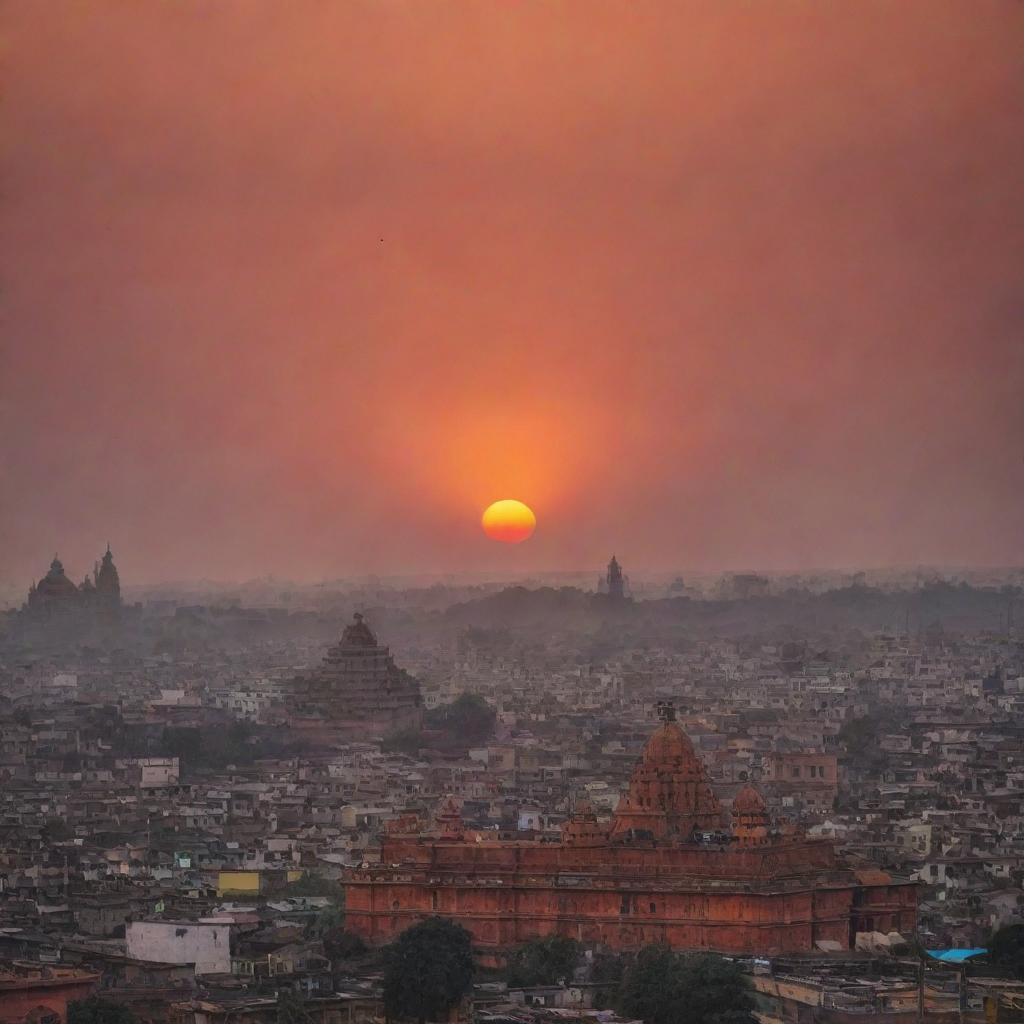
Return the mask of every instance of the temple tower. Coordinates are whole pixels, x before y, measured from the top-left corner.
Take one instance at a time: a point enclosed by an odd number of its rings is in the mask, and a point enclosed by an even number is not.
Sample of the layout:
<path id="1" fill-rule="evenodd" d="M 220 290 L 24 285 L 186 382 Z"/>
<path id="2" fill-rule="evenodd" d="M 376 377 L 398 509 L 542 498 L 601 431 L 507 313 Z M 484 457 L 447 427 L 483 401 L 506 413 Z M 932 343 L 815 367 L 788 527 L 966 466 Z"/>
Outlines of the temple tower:
<path id="1" fill-rule="evenodd" d="M 121 594 L 118 570 L 114 564 L 109 542 L 106 551 L 98 567 L 94 573 L 94 584 L 97 607 L 103 612 L 113 614 L 119 613 L 121 606 Z"/>
<path id="2" fill-rule="evenodd" d="M 703 762 L 697 755 L 691 742 L 676 722 L 675 708 L 669 701 L 658 705 L 662 724 L 648 741 L 641 760 L 634 769 L 627 792 L 616 807 L 611 833 L 612 839 L 646 835 L 656 839 L 677 838 L 687 842 L 694 831 L 717 830 L 722 826 L 722 809 L 710 785 Z"/>
<path id="3" fill-rule="evenodd" d="M 771 825 L 771 821 L 764 798 L 755 786 L 748 783 L 738 792 L 733 801 L 731 811 L 733 835 L 738 843 L 743 846 L 760 845 L 768 842 Z"/>
<path id="4" fill-rule="evenodd" d="M 605 582 L 607 595 L 613 600 L 620 601 L 625 600 L 625 579 L 623 575 L 621 567 L 614 553 L 608 565 Z"/>

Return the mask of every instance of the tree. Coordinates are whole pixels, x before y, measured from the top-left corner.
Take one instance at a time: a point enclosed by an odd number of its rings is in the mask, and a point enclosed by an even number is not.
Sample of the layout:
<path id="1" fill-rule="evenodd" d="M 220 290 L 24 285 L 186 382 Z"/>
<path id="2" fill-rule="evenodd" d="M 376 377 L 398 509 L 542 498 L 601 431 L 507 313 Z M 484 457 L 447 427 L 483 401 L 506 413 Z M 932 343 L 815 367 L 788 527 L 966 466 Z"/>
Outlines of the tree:
<path id="1" fill-rule="evenodd" d="M 453 702 L 428 712 L 427 723 L 434 728 L 440 728 L 461 742 L 470 746 L 480 743 L 490 738 L 494 731 L 496 719 L 496 711 L 478 694 L 464 693 Z"/>
<path id="2" fill-rule="evenodd" d="M 518 949 L 510 958 L 507 978 L 509 986 L 516 987 L 539 985 L 552 985 L 572 980 L 575 968 L 580 956 L 580 944 L 572 939 L 559 936 L 551 936 L 531 941 Z"/>
<path id="3" fill-rule="evenodd" d="M 73 1001 L 68 1005 L 67 1024 L 139 1024 L 138 1018 L 131 1010 L 122 1005 L 98 996 L 92 996 L 82 1000 Z"/>
<path id="4" fill-rule="evenodd" d="M 306 1008 L 306 1001 L 301 992 L 296 992 L 281 989 L 277 994 L 277 1024 L 311 1024 L 312 1019 Z"/>
<path id="5" fill-rule="evenodd" d="M 360 936 L 342 928 L 327 933 L 322 937 L 325 953 L 334 962 L 358 958 L 364 956 L 367 952 L 367 946 Z"/>
<path id="6" fill-rule="evenodd" d="M 1020 977 L 1024 977 L 1024 923 L 1013 923 L 1004 926 L 993 932 L 988 945 L 988 953 L 990 961 L 994 964 L 1011 969 Z"/>
<path id="7" fill-rule="evenodd" d="M 333 881 L 313 872 L 304 870 L 298 878 L 286 884 L 282 890 L 282 894 L 289 897 L 329 897 L 335 905 L 344 905 L 344 890 L 338 882 Z"/>
<path id="8" fill-rule="evenodd" d="M 387 734 L 381 744 L 382 751 L 386 753 L 400 753 L 408 755 L 415 755 L 424 744 L 422 732 L 414 727 Z"/>
<path id="9" fill-rule="evenodd" d="M 605 1009 L 613 1005 L 617 1000 L 625 969 L 625 960 L 622 955 L 610 952 L 596 952 L 592 957 L 589 981 L 598 987 L 595 992 L 595 1009 Z"/>
<path id="10" fill-rule="evenodd" d="M 407 929 L 385 952 L 384 995 L 385 1012 L 389 1018 L 411 1018 L 421 1022 L 443 1019 L 457 1005 L 473 984 L 474 968 L 470 933 L 447 919 L 431 917 Z"/>
<path id="11" fill-rule="evenodd" d="M 624 975 L 619 991 L 616 1010 L 628 1017 L 641 1019 L 647 1024 L 745 1024 L 751 1020 L 752 1001 L 746 976 L 735 963 L 713 954 L 677 955 L 668 946 L 650 946 L 642 949 Z"/>

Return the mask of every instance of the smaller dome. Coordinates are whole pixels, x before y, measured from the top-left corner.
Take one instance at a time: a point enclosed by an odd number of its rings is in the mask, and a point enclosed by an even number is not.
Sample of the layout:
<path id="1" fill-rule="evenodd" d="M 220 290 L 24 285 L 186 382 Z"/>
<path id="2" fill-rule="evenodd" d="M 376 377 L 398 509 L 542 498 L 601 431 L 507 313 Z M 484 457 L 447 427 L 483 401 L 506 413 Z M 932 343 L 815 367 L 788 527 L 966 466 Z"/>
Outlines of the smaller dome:
<path id="1" fill-rule="evenodd" d="M 680 727 L 673 721 L 667 721 L 655 731 L 645 746 L 644 761 L 648 763 L 665 764 L 692 759 L 696 756 L 692 743 Z"/>
<path id="2" fill-rule="evenodd" d="M 763 796 L 753 785 L 748 783 L 737 794 L 733 801 L 731 810 L 734 815 L 742 814 L 747 815 L 758 815 L 765 814 L 767 809 Z"/>

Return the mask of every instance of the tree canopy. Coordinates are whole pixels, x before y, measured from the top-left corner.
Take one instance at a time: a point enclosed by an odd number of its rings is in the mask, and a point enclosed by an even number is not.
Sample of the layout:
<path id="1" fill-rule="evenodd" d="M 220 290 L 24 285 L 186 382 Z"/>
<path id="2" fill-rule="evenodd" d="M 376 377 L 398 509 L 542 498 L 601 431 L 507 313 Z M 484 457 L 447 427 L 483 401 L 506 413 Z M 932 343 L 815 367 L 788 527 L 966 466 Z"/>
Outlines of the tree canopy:
<path id="1" fill-rule="evenodd" d="M 550 936 L 529 942 L 513 953 L 509 959 L 507 978 L 508 983 L 511 987 L 558 984 L 563 981 L 571 982 L 581 951 L 579 943 L 572 939 L 558 936 Z"/>
<path id="2" fill-rule="evenodd" d="M 384 997 L 385 1010 L 389 1018 L 413 1019 L 420 1022 L 444 1019 L 470 989 L 475 975 L 470 932 L 453 922 L 439 917 L 431 917 L 409 928 L 385 952 Z"/>
<path id="3" fill-rule="evenodd" d="M 666 946 L 650 946 L 642 949 L 625 973 L 618 994 L 616 1009 L 624 1016 L 641 1019 L 647 1024 L 746 1024 L 751 1021 L 752 1000 L 746 976 L 735 963 L 713 954 L 675 954 Z"/>
<path id="4" fill-rule="evenodd" d="M 1024 976 L 1024 923 L 1013 923 L 1004 926 L 993 932 L 988 945 L 988 954 L 991 962 L 1003 967 L 1011 968 L 1020 976 Z"/>
<path id="5" fill-rule="evenodd" d="M 434 709 L 427 713 L 427 723 L 430 727 L 441 729 L 470 746 L 483 742 L 493 735 L 496 719 L 496 712 L 480 695 L 469 693 L 462 693 L 454 702 Z"/>
<path id="6" fill-rule="evenodd" d="M 67 1024 L 139 1024 L 138 1018 L 131 1010 L 122 1005 L 98 996 L 92 996 L 82 1000 L 73 1001 L 68 1005 Z"/>

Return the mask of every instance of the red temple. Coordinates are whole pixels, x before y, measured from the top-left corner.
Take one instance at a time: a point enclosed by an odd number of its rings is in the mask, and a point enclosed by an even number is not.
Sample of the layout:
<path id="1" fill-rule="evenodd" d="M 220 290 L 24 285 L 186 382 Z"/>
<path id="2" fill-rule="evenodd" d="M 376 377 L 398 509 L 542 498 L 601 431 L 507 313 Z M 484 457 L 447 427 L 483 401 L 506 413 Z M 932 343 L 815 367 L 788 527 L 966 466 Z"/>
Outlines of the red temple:
<path id="1" fill-rule="evenodd" d="M 429 834 L 411 830 L 408 818 L 394 823 L 382 842 L 381 865 L 351 870 L 346 881 L 346 925 L 371 943 L 386 943 L 418 920 L 435 913 L 456 920 L 471 932 L 482 960 L 498 963 L 509 950 L 529 940 L 555 934 L 621 951 L 661 942 L 677 948 L 763 955 L 853 948 L 857 932 L 912 933 L 916 926 L 916 884 L 875 869 L 859 869 L 840 859 L 831 840 L 810 838 L 794 826 L 773 821 L 759 792 L 749 785 L 738 793 L 728 814 L 722 809 L 693 746 L 667 705 L 609 825 L 600 823 L 588 804 L 579 805 L 557 841 L 492 839 L 465 830 L 454 800 L 445 801 Z"/>

